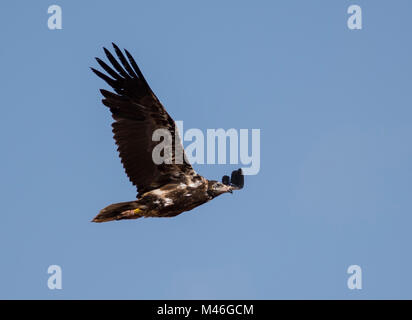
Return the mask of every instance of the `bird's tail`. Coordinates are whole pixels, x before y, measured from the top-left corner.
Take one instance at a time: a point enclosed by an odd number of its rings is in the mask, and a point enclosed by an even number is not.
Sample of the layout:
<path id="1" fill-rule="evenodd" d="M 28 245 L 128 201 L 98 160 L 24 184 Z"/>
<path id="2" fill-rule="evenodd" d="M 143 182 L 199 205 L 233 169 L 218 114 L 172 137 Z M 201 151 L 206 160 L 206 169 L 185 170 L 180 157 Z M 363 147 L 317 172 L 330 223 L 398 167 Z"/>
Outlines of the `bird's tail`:
<path id="1" fill-rule="evenodd" d="M 127 202 L 124 202 L 112 204 L 108 206 L 101 210 L 97 216 L 91 221 L 96 223 L 125 219 L 135 219 L 139 218 L 143 216 L 143 210 L 137 201 L 131 201 Z"/>

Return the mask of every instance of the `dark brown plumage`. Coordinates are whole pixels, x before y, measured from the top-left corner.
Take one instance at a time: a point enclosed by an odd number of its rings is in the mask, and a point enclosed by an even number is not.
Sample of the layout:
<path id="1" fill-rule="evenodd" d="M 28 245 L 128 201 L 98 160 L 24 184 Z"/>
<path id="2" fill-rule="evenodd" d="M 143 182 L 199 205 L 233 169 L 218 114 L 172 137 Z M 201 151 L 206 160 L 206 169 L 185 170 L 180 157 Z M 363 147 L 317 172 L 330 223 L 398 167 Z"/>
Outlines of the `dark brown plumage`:
<path id="1" fill-rule="evenodd" d="M 93 68 L 92 71 L 112 87 L 115 93 L 102 89 L 100 90 L 104 98 L 102 103 L 110 109 L 114 121 L 112 125 L 114 136 L 122 163 L 128 177 L 138 191 L 137 200 L 128 202 L 113 204 L 103 209 L 92 221 L 101 222 L 124 219 L 134 219 L 142 217 L 171 217 L 192 209 L 208 201 L 221 194 L 243 187 L 243 175 L 240 169 L 232 173 L 231 182 L 228 177 L 223 179 L 223 183 L 215 181 L 209 181 L 196 173 L 184 155 L 182 164 L 175 163 L 176 154 L 184 154 L 183 146 L 179 136 L 175 130 L 175 123 L 153 92 L 149 86 L 132 56 L 125 50 L 126 57 L 117 46 L 113 44 L 116 55 L 120 62 L 104 47 L 104 51 L 113 68 L 98 58 L 96 59 L 100 66 L 106 71 L 107 75 Z M 153 148 L 160 142 L 152 140 L 153 132 L 158 129 L 166 129 L 171 133 L 173 145 L 172 152 L 172 164 L 155 164 L 152 158 Z"/>

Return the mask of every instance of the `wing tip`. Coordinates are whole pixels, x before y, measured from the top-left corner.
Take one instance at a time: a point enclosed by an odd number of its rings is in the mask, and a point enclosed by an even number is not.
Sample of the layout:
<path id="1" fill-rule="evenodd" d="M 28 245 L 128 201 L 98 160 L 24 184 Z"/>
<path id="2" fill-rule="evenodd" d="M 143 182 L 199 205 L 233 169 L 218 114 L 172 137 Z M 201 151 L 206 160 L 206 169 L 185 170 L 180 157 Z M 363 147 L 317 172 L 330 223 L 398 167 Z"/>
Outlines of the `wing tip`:
<path id="1" fill-rule="evenodd" d="M 233 171 L 232 171 L 230 179 L 228 175 L 226 175 L 222 177 L 222 183 L 227 185 L 231 185 L 237 189 L 242 189 L 244 186 L 244 177 L 243 172 L 241 168 L 238 169 Z"/>

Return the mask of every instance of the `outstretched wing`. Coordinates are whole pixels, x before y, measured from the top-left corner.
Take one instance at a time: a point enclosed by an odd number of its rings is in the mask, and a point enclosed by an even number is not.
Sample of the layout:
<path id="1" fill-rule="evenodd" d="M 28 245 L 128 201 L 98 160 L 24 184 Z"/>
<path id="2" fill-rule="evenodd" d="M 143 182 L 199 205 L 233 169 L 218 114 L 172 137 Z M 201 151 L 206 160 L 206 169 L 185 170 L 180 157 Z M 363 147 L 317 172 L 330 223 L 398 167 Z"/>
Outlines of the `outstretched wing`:
<path id="1" fill-rule="evenodd" d="M 139 194 L 143 193 L 174 181 L 183 181 L 187 175 L 196 175 L 191 165 L 187 162 L 181 140 L 175 129 L 175 123 L 150 88 L 138 66 L 129 52 L 125 50 L 126 58 L 119 48 L 113 43 L 114 50 L 120 62 L 104 47 L 105 53 L 113 68 L 98 58 L 96 59 L 100 66 L 106 71 L 107 75 L 91 67 L 94 73 L 108 83 L 113 89 L 115 93 L 100 89 L 104 97 L 103 104 L 109 108 L 115 121 L 112 124 L 114 136 L 123 166 L 130 180 L 137 188 Z M 158 129 L 165 129 L 170 132 L 173 139 L 172 164 L 155 164 L 152 158 L 153 149 L 159 142 L 152 140 L 153 132 Z M 183 156 L 183 163 L 175 164 L 175 156 L 179 151 Z M 175 144 L 175 139 L 179 140 Z"/>

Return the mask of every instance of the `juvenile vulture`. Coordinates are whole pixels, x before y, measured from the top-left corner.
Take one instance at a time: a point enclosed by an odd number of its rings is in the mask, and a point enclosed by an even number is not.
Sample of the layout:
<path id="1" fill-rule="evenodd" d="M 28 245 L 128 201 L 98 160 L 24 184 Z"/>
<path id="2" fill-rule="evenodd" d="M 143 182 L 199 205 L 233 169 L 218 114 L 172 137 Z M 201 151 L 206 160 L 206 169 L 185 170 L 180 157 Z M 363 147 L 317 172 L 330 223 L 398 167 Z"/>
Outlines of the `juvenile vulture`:
<path id="1" fill-rule="evenodd" d="M 230 178 L 226 176 L 222 177 L 222 182 L 207 179 L 196 173 L 186 158 L 181 140 L 175 128 L 175 123 L 158 99 L 149 86 L 131 54 L 125 49 L 125 56 L 117 46 L 112 44 L 118 60 L 105 47 L 104 51 L 112 67 L 97 57 L 97 62 L 107 73 L 107 75 L 91 67 L 94 73 L 112 87 L 115 93 L 100 89 L 103 96 L 102 103 L 110 109 L 114 121 L 112 125 L 114 137 L 123 166 L 130 180 L 137 189 L 137 200 L 112 204 L 102 209 L 92 222 L 100 222 L 127 219 L 136 219 L 142 217 L 172 217 L 201 205 L 224 193 L 243 188 L 244 182 L 244 177 L 241 169 L 233 171 Z M 156 164 L 152 157 L 153 148 L 160 142 L 152 140 L 153 131 L 163 128 L 169 131 L 173 140 L 171 157 L 173 161 L 169 164 L 164 163 Z M 183 153 L 183 161 L 175 161 L 177 151 Z"/>

